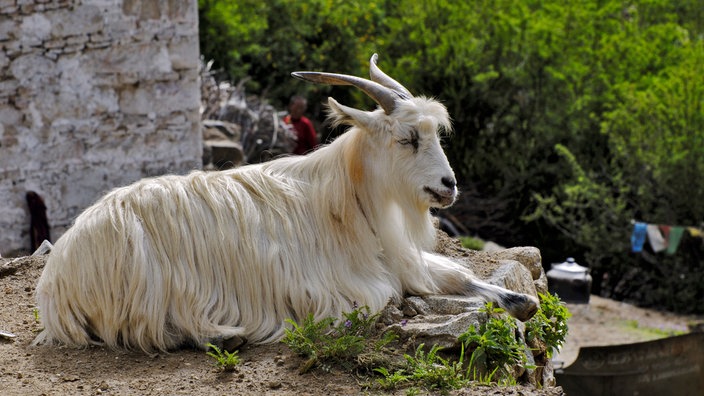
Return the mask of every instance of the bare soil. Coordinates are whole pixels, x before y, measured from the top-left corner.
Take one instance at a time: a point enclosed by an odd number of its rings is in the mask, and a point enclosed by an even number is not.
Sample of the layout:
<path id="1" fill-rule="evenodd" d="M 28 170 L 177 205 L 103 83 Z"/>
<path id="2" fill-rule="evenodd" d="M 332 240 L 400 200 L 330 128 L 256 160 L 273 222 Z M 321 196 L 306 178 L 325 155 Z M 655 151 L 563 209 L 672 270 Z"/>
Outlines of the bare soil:
<path id="1" fill-rule="evenodd" d="M 330 372 L 315 370 L 303 375 L 297 373 L 304 361 L 289 351 L 284 344 L 247 347 L 240 351 L 242 362 L 238 370 L 231 373 L 223 373 L 216 368 L 213 360 L 200 350 L 181 350 L 154 356 L 95 347 L 83 349 L 60 347 L 31 347 L 30 343 L 41 327 L 35 316 L 34 289 L 44 263 L 43 257 L 27 257 L 18 260 L 17 272 L 0 274 L 0 330 L 14 334 L 14 338 L 0 338 L 0 393 L 4 395 L 89 395 L 106 394 L 173 395 L 184 394 L 215 395 L 238 394 L 317 395 L 382 394 L 377 390 L 364 390 L 370 379 L 332 368 Z M 649 331 L 638 331 L 630 321 L 637 321 L 639 327 L 686 330 L 688 318 L 646 310 L 595 297 L 589 306 L 570 306 L 574 315 L 570 323 L 570 339 L 558 358 L 568 358 L 581 345 L 603 345 L 641 341 L 659 334 Z M 508 388 L 476 386 L 450 393 L 458 395 L 563 395 L 560 387 L 539 390 L 517 386 Z M 0 258 L 0 268 L 11 260 Z"/>

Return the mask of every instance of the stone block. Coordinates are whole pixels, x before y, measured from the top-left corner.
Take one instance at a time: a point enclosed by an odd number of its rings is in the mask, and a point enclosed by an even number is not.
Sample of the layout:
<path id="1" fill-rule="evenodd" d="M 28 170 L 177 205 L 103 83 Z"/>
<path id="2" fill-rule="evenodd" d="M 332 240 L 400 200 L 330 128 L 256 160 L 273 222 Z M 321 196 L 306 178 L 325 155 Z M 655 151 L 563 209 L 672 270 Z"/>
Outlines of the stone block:
<path id="1" fill-rule="evenodd" d="M 54 37 L 64 37 L 92 33 L 100 31 L 104 28 L 104 21 L 101 9 L 96 6 L 88 4 L 83 4 L 71 9 L 55 11 L 46 14 L 51 23 L 51 32 Z"/>
<path id="2" fill-rule="evenodd" d="M 23 44 L 28 45 L 39 45 L 50 37 L 52 27 L 50 21 L 43 14 L 33 14 L 23 18 L 20 28 L 20 38 Z"/>
<path id="3" fill-rule="evenodd" d="M 18 30 L 17 26 L 17 22 L 11 19 L 10 19 L 0 21 L 0 41 L 6 41 L 16 37 L 16 33 Z"/>
<path id="4" fill-rule="evenodd" d="M 197 69 L 199 66 L 199 46 L 197 37 L 182 37 L 180 38 L 175 38 L 169 45 L 168 50 L 173 69 L 175 70 L 190 69 Z"/>

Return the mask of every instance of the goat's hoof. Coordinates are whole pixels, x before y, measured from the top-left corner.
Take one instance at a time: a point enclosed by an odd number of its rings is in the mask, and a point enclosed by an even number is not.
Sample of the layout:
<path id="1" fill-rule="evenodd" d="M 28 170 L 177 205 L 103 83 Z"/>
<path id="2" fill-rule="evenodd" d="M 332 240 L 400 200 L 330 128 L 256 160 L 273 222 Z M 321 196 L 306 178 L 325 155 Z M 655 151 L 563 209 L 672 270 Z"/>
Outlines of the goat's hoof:
<path id="1" fill-rule="evenodd" d="M 234 336 L 224 339 L 223 340 L 223 349 L 227 350 L 229 352 L 233 352 L 238 349 L 242 346 L 247 342 L 246 338 L 238 336 Z"/>
<path id="2" fill-rule="evenodd" d="M 539 301 L 535 297 L 525 294 L 512 293 L 503 298 L 503 302 L 506 309 L 511 315 L 523 322 L 530 320 L 537 312 L 539 308 Z"/>
<path id="3" fill-rule="evenodd" d="M 239 336 L 235 335 L 230 337 L 216 337 L 209 342 L 214 345 L 220 349 L 229 352 L 233 352 L 237 350 L 241 347 L 247 342 L 246 338 Z"/>

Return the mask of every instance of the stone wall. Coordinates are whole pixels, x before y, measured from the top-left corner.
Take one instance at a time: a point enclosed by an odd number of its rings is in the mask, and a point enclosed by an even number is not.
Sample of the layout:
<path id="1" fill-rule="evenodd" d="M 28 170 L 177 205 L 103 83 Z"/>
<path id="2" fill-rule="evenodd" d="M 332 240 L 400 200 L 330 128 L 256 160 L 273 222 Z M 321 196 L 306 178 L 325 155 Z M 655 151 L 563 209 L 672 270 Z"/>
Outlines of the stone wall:
<path id="1" fill-rule="evenodd" d="M 0 255 L 29 246 L 29 214 L 25 197 L 26 191 L 35 191 L 45 200 L 53 240 L 57 239 L 80 212 L 108 190 L 147 176 L 169 173 L 183 173 L 201 166 L 202 140 L 199 128 L 199 56 L 196 0 L 0 0 Z"/>

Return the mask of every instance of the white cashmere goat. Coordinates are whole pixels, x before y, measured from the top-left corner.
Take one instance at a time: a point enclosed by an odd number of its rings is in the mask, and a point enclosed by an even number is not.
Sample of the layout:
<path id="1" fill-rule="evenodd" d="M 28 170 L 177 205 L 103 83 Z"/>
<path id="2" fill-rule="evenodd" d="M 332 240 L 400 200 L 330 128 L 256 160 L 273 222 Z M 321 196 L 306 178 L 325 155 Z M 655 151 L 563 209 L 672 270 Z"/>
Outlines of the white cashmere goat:
<path id="1" fill-rule="evenodd" d="M 37 286 L 38 306 L 45 329 L 34 343 L 61 343 L 77 346 L 96 344 L 147 351 L 168 350 L 187 344 L 203 345 L 216 341 L 232 350 L 245 340 L 256 344 L 280 340 L 287 317 L 298 321 L 311 312 L 319 319 L 351 311 L 354 302 L 376 311 L 382 309 L 392 298 L 440 293 L 483 296 L 501 305 L 520 320 L 528 320 L 537 309 L 537 299 L 478 281 L 468 269 L 431 252 L 435 234 L 428 209 L 451 206 L 457 195 L 454 174 L 440 146 L 439 133 L 451 128 L 446 108 L 431 98 L 415 97 L 376 67 L 376 53 L 370 61 L 371 80 L 331 73 L 299 72 L 293 75 L 313 82 L 357 86 L 378 102 L 382 108 L 369 112 L 353 109 L 329 99 L 330 116 L 335 124 L 347 124 L 352 127 L 334 142 L 306 156 L 293 156 L 222 172 L 193 172 L 186 176 L 168 176 L 146 179 L 111 192 L 85 211 L 56 243 Z"/>

